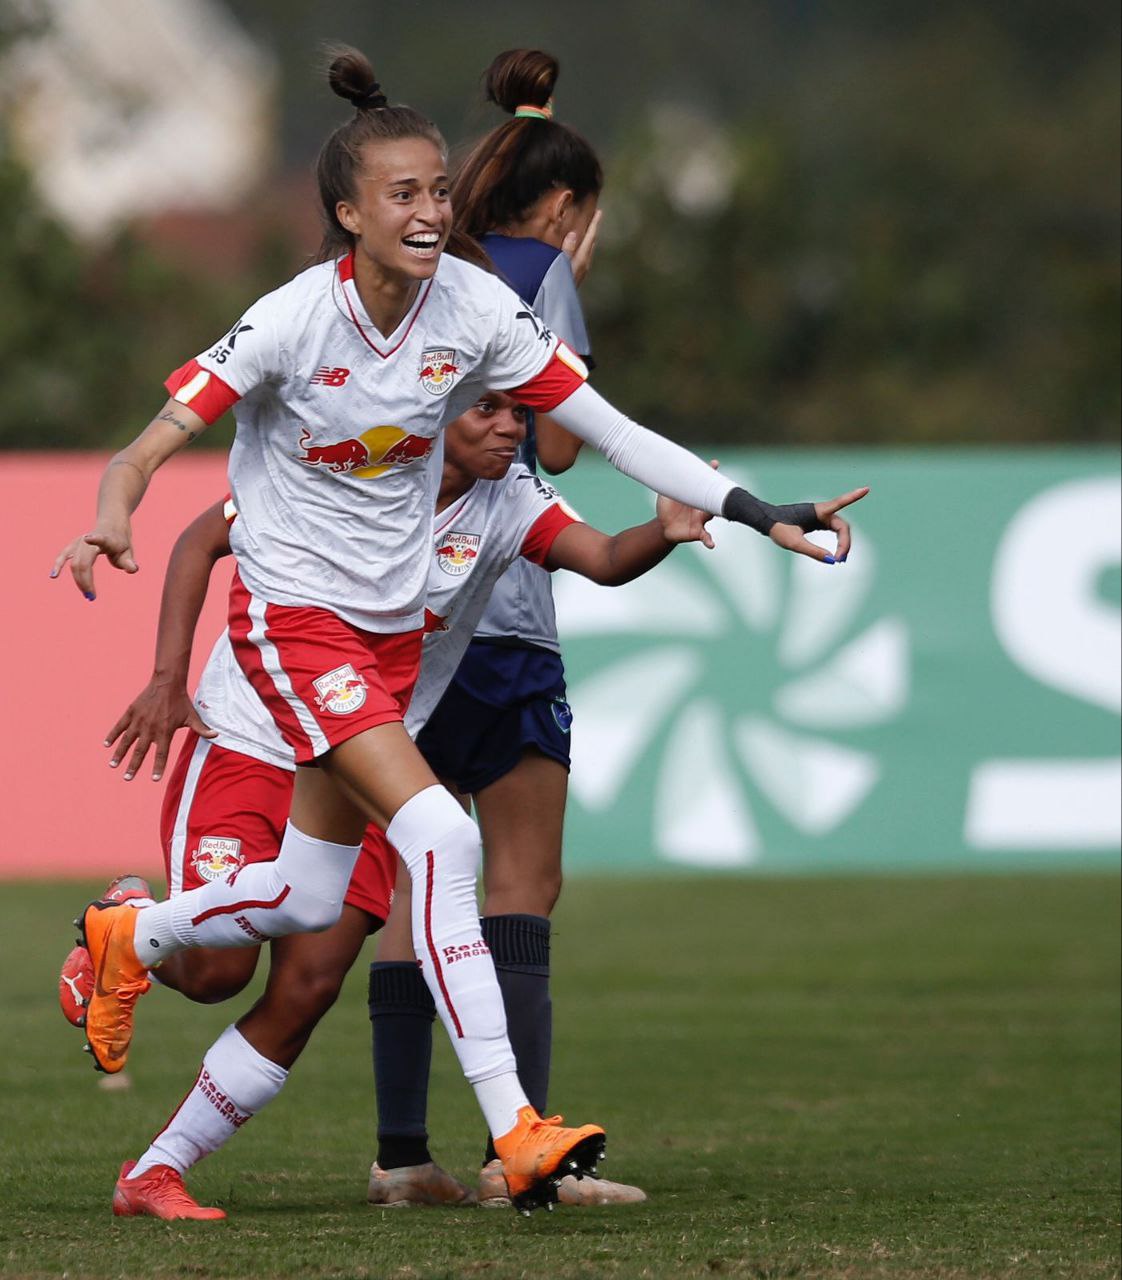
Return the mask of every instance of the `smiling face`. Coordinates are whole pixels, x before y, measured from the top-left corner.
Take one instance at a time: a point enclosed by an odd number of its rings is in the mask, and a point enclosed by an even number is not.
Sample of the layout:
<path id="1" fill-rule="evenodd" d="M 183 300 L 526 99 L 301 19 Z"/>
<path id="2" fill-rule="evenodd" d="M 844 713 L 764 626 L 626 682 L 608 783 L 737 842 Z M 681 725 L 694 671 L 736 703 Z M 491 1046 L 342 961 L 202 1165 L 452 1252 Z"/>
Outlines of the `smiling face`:
<path id="1" fill-rule="evenodd" d="M 505 476 L 526 434 L 527 408 L 505 393 L 488 390 L 473 407 L 449 424 L 445 433 L 445 471 L 452 469 L 466 480 L 484 479 L 495 480 Z"/>
<path id="2" fill-rule="evenodd" d="M 409 138 L 391 141 L 367 142 L 362 149 L 362 163 L 357 173 L 354 199 L 337 203 L 336 213 L 341 225 L 355 237 L 356 269 L 370 268 L 383 279 L 410 283 L 428 279 L 434 274 L 451 229 L 452 217 L 445 158 L 439 148 L 427 138 Z"/>

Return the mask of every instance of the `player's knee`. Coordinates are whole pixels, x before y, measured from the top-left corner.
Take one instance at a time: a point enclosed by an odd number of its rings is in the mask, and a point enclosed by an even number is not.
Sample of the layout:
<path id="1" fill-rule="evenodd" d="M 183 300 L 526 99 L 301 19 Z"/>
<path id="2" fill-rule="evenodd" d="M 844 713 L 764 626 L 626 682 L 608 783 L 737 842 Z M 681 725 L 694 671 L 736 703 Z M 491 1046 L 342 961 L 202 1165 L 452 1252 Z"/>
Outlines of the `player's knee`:
<path id="1" fill-rule="evenodd" d="M 285 996 L 289 1017 L 299 1024 L 299 1029 L 308 1034 L 335 1003 L 341 990 L 345 974 L 332 969 L 310 966 L 288 975 Z"/>
<path id="2" fill-rule="evenodd" d="M 290 897 L 290 903 L 287 914 L 293 926 L 288 932 L 313 933 L 323 932 L 338 922 L 342 911 L 343 901 L 333 902 L 309 894 L 293 893 Z"/>
<path id="3" fill-rule="evenodd" d="M 479 830 L 475 822 L 462 810 L 449 795 L 450 818 L 454 809 L 454 819 L 443 834 L 435 844 L 433 855 L 442 871 L 458 875 L 468 875 L 474 878 L 478 873 L 481 857 L 481 844 Z"/>

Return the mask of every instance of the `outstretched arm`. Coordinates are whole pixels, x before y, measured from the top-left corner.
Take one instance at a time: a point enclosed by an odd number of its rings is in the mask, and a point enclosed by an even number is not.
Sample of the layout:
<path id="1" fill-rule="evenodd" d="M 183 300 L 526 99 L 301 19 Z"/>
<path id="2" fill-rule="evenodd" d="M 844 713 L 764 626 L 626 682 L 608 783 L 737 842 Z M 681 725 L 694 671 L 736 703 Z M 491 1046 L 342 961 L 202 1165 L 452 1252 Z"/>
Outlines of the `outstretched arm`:
<path id="1" fill-rule="evenodd" d="M 554 539 L 544 563 L 548 569 L 566 568 L 605 586 L 619 586 L 636 578 L 658 565 L 678 543 L 699 541 L 709 550 L 715 545 L 705 526 L 711 518 L 707 513 L 659 496 L 656 518 L 612 536 L 579 522 L 567 526 Z"/>
<path id="2" fill-rule="evenodd" d="M 217 503 L 194 520 L 179 537 L 169 558 L 160 609 L 154 668 L 150 681 L 109 731 L 104 745 L 114 747 L 109 766 L 116 768 L 131 748 L 132 752 L 124 777 L 128 782 L 139 770 L 150 748 L 155 747 L 152 780 L 161 778 L 175 731 L 184 725 L 204 737 L 215 736 L 195 710 L 187 690 L 188 673 L 196 625 L 202 608 L 214 563 L 230 553 L 229 530 L 222 503 Z"/>
<path id="3" fill-rule="evenodd" d="M 56 576 L 68 559 L 75 584 L 89 600 L 95 599 L 93 568 L 97 556 L 105 555 L 113 566 L 128 573 L 135 573 L 138 568 L 132 549 L 131 516 L 139 504 L 155 471 L 176 452 L 206 429 L 207 423 L 190 409 L 173 398 L 168 400 L 162 410 L 136 439 L 111 459 L 101 480 L 97 503 L 97 519 L 93 530 L 66 548 L 56 561 L 51 576 Z"/>
<path id="4" fill-rule="evenodd" d="M 582 383 L 564 401 L 549 410 L 560 425 L 599 449 L 617 469 L 650 488 L 686 504 L 754 528 L 784 548 L 831 564 L 848 552 L 848 540 L 843 551 L 840 541 L 841 528 L 849 529 L 836 513 L 837 509 L 864 496 L 868 489 L 861 489 L 828 503 L 805 503 L 777 506 L 763 501 L 711 470 L 694 454 L 634 422 L 610 405 L 588 383 Z M 839 532 L 839 545 L 835 556 L 807 540 L 805 533 L 826 527 Z M 820 509 L 829 509 L 829 521 L 824 523 Z"/>

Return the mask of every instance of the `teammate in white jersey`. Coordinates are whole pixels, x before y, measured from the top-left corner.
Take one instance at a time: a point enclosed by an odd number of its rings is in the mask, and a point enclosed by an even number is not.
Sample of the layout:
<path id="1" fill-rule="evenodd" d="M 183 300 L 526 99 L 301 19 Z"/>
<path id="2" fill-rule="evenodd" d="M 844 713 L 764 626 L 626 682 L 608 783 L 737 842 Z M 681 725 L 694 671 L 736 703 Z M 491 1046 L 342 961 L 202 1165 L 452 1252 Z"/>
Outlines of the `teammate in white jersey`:
<path id="1" fill-rule="evenodd" d="M 131 753 L 124 777 L 134 777 L 151 745 L 157 746 L 154 777 L 161 773 L 172 733 L 189 720 L 194 726 L 169 779 L 161 828 L 170 894 L 276 856 L 291 794 L 295 757 L 235 660 L 228 633 L 213 648 L 190 710 L 185 685 L 193 632 L 213 564 L 230 550 L 227 504 L 217 504 L 184 531 L 168 568 L 157 645 L 157 673 L 111 732 L 118 763 Z M 448 428 L 430 570 L 421 671 L 405 723 L 414 736 L 442 694 L 500 574 L 517 557 L 553 568 L 567 567 L 607 584 L 625 581 L 654 566 L 681 540 L 710 543 L 703 514 L 660 499 L 658 519 L 611 538 L 581 524 L 554 490 L 512 459 L 525 434 L 525 410 L 503 394 L 492 393 Z M 124 1164 L 113 1199 L 116 1212 L 126 1215 L 217 1218 L 223 1211 L 197 1205 L 181 1182 L 187 1168 L 222 1145 L 279 1090 L 366 940 L 385 921 L 397 856 L 378 829 L 369 827 L 339 922 L 323 933 L 294 935 L 274 941 L 266 994 L 211 1048 L 187 1097 L 141 1158 Z M 199 1001 L 225 999 L 251 977 L 257 954 L 248 948 L 234 951 L 184 950 L 160 967 L 160 980 Z M 429 1203 L 474 1203 L 474 1194 L 430 1161 L 418 1177 Z M 66 961 L 87 998 L 95 986 L 88 952 L 78 947 Z M 375 1203 L 399 1203 L 387 1192 L 399 1190 L 375 1163 L 369 1196 Z M 576 1179 L 566 1178 L 559 1188 L 563 1202 L 582 1203 Z M 63 1013 L 80 1026 L 83 1008 L 67 997 Z"/>
<path id="2" fill-rule="evenodd" d="M 80 926 L 100 979 L 87 1013 L 87 1036 L 96 1064 L 110 1073 L 123 1068 L 132 1036 L 135 1002 L 149 988 L 148 969 L 187 946 L 251 946 L 266 938 L 326 929 L 337 919 L 366 825 L 380 824 L 414 879 L 414 945 L 443 1021 L 492 1134 L 512 1196 L 525 1209 L 550 1200 L 562 1172 L 589 1173 L 604 1149 L 599 1126 L 565 1129 L 538 1116 L 519 1084 L 494 967 L 480 931 L 473 890 L 481 845 L 475 825 L 438 782 L 403 728 L 402 713 L 419 662 L 429 523 L 438 478 L 431 454 L 439 432 L 488 386 L 509 390 L 601 450 L 624 473 L 690 506 L 752 525 L 792 551 L 834 561 L 804 533 L 825 525 L 839 530 L 838 559 L 848 550 L 848 532 L 836 512 L 845 501 L 774 508 L 715 474 L 697 458 L 627 419 L 586 385 L 583 365 L 501 281 L 442 253 L 452 228 L 443 140 L 432 124 L 409 108 L 389 106 L 365 57 L 348 49 L 332 60 L 329 82 L 357 110 L 325 143 L 317 170 L 330 241 L 350 251 L 312 268 L 250 308 L 223 340 L 173 375 L 164 410 L 109 464 L 99 491 L 97 524 L 71 565 L 79 587 L 93 594 L 92 562 L 101 553 L 123 571 L 135 571 L 130 520 L 154 471 L 231 406 L 238 422 L 229 475 L 239 514 L 232 541 L 239 568 L 231 592 L 230 633 L 238 660 L 295 753 L 298 768 L 290 818 L 277 859 L 147 908 L 91 903 Z"/>

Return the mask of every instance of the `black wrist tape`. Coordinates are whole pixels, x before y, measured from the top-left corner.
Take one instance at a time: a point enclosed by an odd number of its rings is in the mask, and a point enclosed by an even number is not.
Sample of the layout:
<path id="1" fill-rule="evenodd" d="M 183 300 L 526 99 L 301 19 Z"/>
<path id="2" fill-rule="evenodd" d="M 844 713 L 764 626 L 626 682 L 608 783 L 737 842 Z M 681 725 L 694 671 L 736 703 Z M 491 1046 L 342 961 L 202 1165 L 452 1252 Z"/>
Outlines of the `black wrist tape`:
<path id="1" fill-rule="evenodd" d="M 748 525 L 766 537 L 775 523 L 793 524 L 807 533 L 824 527 L 818 519 L 814 504 L 806 503 L 775 505 L 757 498 L 745 489 L 735 488 L 728 493 L 721 514 L 728 520 Z"/>

